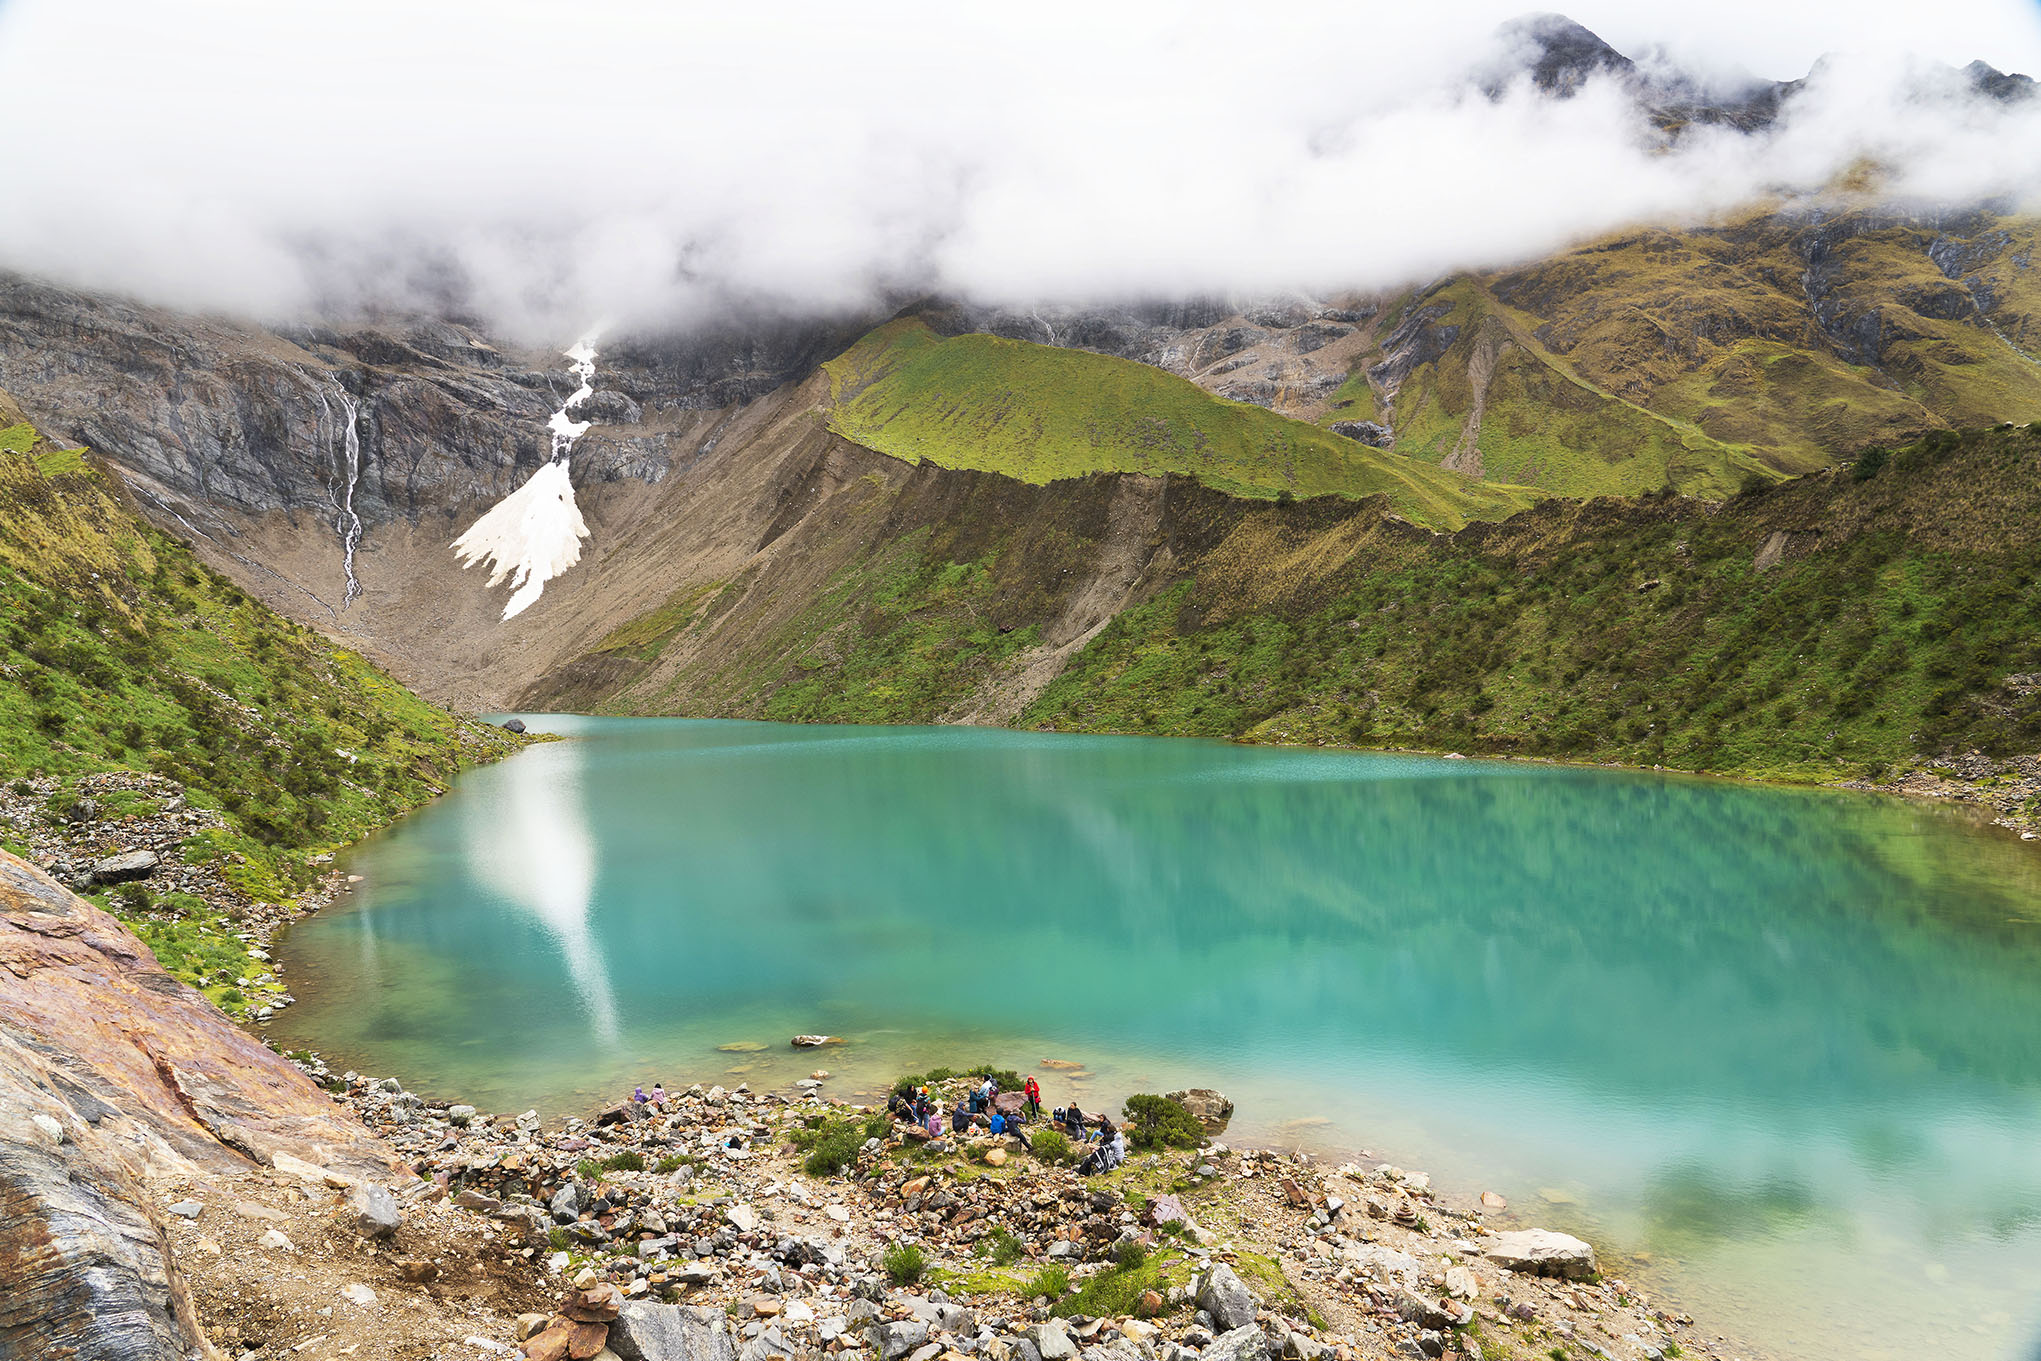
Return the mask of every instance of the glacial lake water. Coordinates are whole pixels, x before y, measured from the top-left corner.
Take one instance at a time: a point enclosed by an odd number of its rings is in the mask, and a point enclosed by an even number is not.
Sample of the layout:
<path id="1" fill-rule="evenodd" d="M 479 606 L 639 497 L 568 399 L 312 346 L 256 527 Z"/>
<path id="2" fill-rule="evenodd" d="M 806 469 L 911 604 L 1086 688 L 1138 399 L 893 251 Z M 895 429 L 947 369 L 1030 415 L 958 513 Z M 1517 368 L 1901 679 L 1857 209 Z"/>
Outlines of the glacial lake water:
<path id="1" fill-rule="evenodd" d="M 1231 1137 L 1423 1167 L 1451 1196 L 1501 1190 L 1512 1220 L 1582 1233 L 1611 1253 L 1606 1269 L 1668 1294 L 1743 1357 L 2026 1359 L 2041 1322 L 2041 849 L 1951 811 L 1872 797 L 1542 765 L 962 729 L 797 727 L 735 722 L 535 718 L 532 726 L 572 735 L 464 777 L 447 797 L 351 853 L 356 890 L 289 933 L 281 953 L 299 1002 L 270 1029 L 275 1040 L 484 1109 L 576 1111 L 654 1080 L 783 1086 L 821 1066 L 845 1097 L 925 1066 L 992 1061 L 1040 1074 L 1050 1100 L 1106 1109 L 1129 1091 L 1215 1085 L 1239 1105 Z M 842 1035 L 842 1048 L 794 1052 L 790 1035 Z"/>

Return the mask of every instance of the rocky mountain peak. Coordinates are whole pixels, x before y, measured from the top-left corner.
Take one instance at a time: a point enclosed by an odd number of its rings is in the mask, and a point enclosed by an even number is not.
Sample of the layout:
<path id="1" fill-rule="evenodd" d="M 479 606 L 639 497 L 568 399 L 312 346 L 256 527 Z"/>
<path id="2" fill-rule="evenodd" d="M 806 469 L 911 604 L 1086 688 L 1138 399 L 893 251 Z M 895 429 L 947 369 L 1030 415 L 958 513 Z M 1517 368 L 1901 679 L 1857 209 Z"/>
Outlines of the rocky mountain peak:
<path id="1" fill-rule="evenodd" d="M 1525 15 L 1502 25 L 1497 34 L 1508 46 L 1517 69 L 1528 71 L 1537 89 L 1560 98 L 1570 98 L 1594 77 L 1607 74 L 1630 79 L 1638 72 L 1635 63 L 1590 30 L 1557 12 Z"/>

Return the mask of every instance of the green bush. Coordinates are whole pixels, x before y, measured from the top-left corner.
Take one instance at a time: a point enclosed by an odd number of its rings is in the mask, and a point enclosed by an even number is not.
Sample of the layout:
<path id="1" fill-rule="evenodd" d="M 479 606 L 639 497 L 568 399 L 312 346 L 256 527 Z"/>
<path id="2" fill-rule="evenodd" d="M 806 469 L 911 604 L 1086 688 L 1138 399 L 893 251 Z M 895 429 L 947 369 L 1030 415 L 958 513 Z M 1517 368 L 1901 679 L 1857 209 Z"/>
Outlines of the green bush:
<path id="1" fill-rule="evenodd" d="M 1136 1094 L 1127 1098 L 1123 1110 L 1132 1127 L 1126 1132 L 1130 1145 L 1137 1150 L 1153 1150 L 1167 1148 L 1195 1149 L 1204 1142 L 1203 1129 L 1195 1117 L 1179 1102 L 1155 1094 Z"/>
<path id="2" fill-rule="evenodd" d="M 635 1150 L 625 1150 L 602 1159 L 600 1165 L 604 1171 L 643 1171 L 647 1165 L 643 1154 Z"/>
<path id="3" fill-rule="evenodd" d="M 1140 1268 L 1147 1262 L 1149 1254 L 1146 1246 L 1138 1240 L 1130 1240 L 1119 1245 L 1114 1254 L 1114 1259 L 1118 1268 L 1122 1270 L 1132 1270 Z"/>
<path id="4" fill-rule="evenodd" d="M 1052 1303 L 1059 1301 L 1068 1293 L 1070 1285 L 1070 1275 L 1067 1268 L 1059 1264 L 1044 1266 L 1022 1289 L 1023 1297 L 1030 1299 L 1047 1297 Z"/>
<path id="5" fill-rule="evenodd" d="M 926 1269 L 925 1255 L 917 1245 L 899 1244 L 886 1250 L 882 1258 L 882 1265 L 886 1275 L 895 1286 L 903 1287 L 913 1285 L 921 1279 Z"/>
<path id="6" fill-rule="evenodd" d="M 803 1167 L 812 1176 L 832 1176 L 854 1163 L 863 1145 L 869 1138 L 882 1137 L 887 1131 L 888 1123 L 882 1114 L 863 1117 L 826 1119 L 809 1128 L 793 1132 L 790 1138 L 795 1147 L 806 1150 Z"/>
<path id="7" fill-rule="evenodd" d="M 984 1242 L 985 1251 L 993 1265 L 1003 1267 L 1013 1265 L 1026 1255 L 1025 1243 L 1019 1237 L 1008 1230 L 1002 1228 L 994 1231 Z"/>
<path id="8" fill-rule="evenodd" d="M 1886 464 L 1889 458 L 1889 451 L 1883 447 L 1874 446 L 1863 451 L 1855 462 L 1852 473 L 1854 481 L 1861 482 L 1868 481 L 1877 475 Z"/>
<path id="9" fill-rule="evenodd" d="M 1030 1136 L 1031 1151 L 1038 1160 L 1051 1165 L 1065 1166 L 1074 1163 L 1076 1155 L 1073 1145 L 1065 1135 L 1055 1130 L 1044 1130 Z"/>

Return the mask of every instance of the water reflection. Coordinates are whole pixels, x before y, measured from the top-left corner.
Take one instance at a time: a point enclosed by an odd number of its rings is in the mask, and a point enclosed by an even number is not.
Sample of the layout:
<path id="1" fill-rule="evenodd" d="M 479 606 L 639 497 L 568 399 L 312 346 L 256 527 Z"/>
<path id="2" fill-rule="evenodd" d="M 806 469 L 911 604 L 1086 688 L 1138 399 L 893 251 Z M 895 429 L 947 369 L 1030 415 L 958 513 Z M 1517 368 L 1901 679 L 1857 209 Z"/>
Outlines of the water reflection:
<path id="1" fill-rule="evenodd" d="M 358 909 L 315 919 L 287 944 L 302 1000 L 280 1023 L 314 1047 L 503 1106 L 584 1104 L 593 1085 L 645 1079 L 727 1079 L 723 1041 L 761 1040 L 775 1051 L 742 1060 L 754 1084 L 805 1075 L 785 1037 L 817 1029 L 853 1037 L 828 1066 L 860 1083 L 959 1058 L 1081 1058 L 1099 1074 L 1083 1104 L 1198 1082 L 1223 1086 L 1264 1136 L 1302 1115 L 1316 1143 L 1376 1146 L 1448 1178 L 1497 1186 L 1553 1226 L 1590 1232 L 1681 1287 L 1714 1325 L 1780 1355 L 2007 1357 L 2032 1310 L 2030 1265 L 2041 1257 L 2041 863 L 2029 850 L 1932 809 L 1854 797 L 1526 765 L 1255 751 L 1208 744 L 707 723 L 602 722 L 586 742 L 542 747 L 467 778 L 447 800 L 369 848 Z"/>
<path id="2" fill-rule="evenodd" d="M 491 796 L 462 807 L 469 871 L 474 881 L 535 917 L 557 944 L 581 1011 L 596 1039 L 614 1044 L 622 1032 L 609 970 L 589 920 L 595 892 L 597 854 L 582 793 L 584 748 L 574 743 L 557 743 L 534 749 L 522 759 L 502 765 L 490 787 Z"/>

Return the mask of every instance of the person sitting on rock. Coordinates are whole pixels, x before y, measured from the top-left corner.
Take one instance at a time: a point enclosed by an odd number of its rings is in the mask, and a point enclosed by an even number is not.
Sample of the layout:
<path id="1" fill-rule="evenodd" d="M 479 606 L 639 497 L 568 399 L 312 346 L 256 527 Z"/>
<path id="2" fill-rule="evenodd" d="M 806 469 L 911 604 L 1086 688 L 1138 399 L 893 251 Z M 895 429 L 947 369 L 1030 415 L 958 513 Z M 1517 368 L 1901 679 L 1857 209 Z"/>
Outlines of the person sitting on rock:
<path id="1" fill-rule="evenodd" d="M 967 1103 L 960 1101 L 952 1114 L 951 1120 L 952 1132 L 961 1134 L 967 1130 L 972 1123 L 972 1112 L 967 1108 Z"/>
<path id="2" fill-rule="evenodd" d="M 989 1132 L 996 1136 L 1003 1135 L 1006 1131 L 1007 1126 L 1004 1117 L 995 1109 L 991 1114 L 989 1120 Z"/>
<path id="3" fill-rule="evenodd" d="M 632 1100 L 637 1104 L 642 1105 L 648 1102 L 649 1098 L 641 1084 L 635 1088 Z"/>
<path id="4" fill-rule="evenodd" d="M 1074 1100 L 1060 1114 L 1066 1129 L 1070 1135 L 1080 1140 L 1085 1137 L 1085 1116 Z"/>
<path id="5" fill-rule="evenodd" d="M 667 1095 L 662 1083 L 656 1083 L 650 1095 L 651 1104 L 663 1110 L 666 1101 Z"/>
<path id="6" fill-rule="evenodd" d="M 968 1093 L 967 1100 L 969 1110 L 974 1114 L 981 1112 L 985 1109 L 986 1102 L 982 1088 L 973 1087 Z"/>

